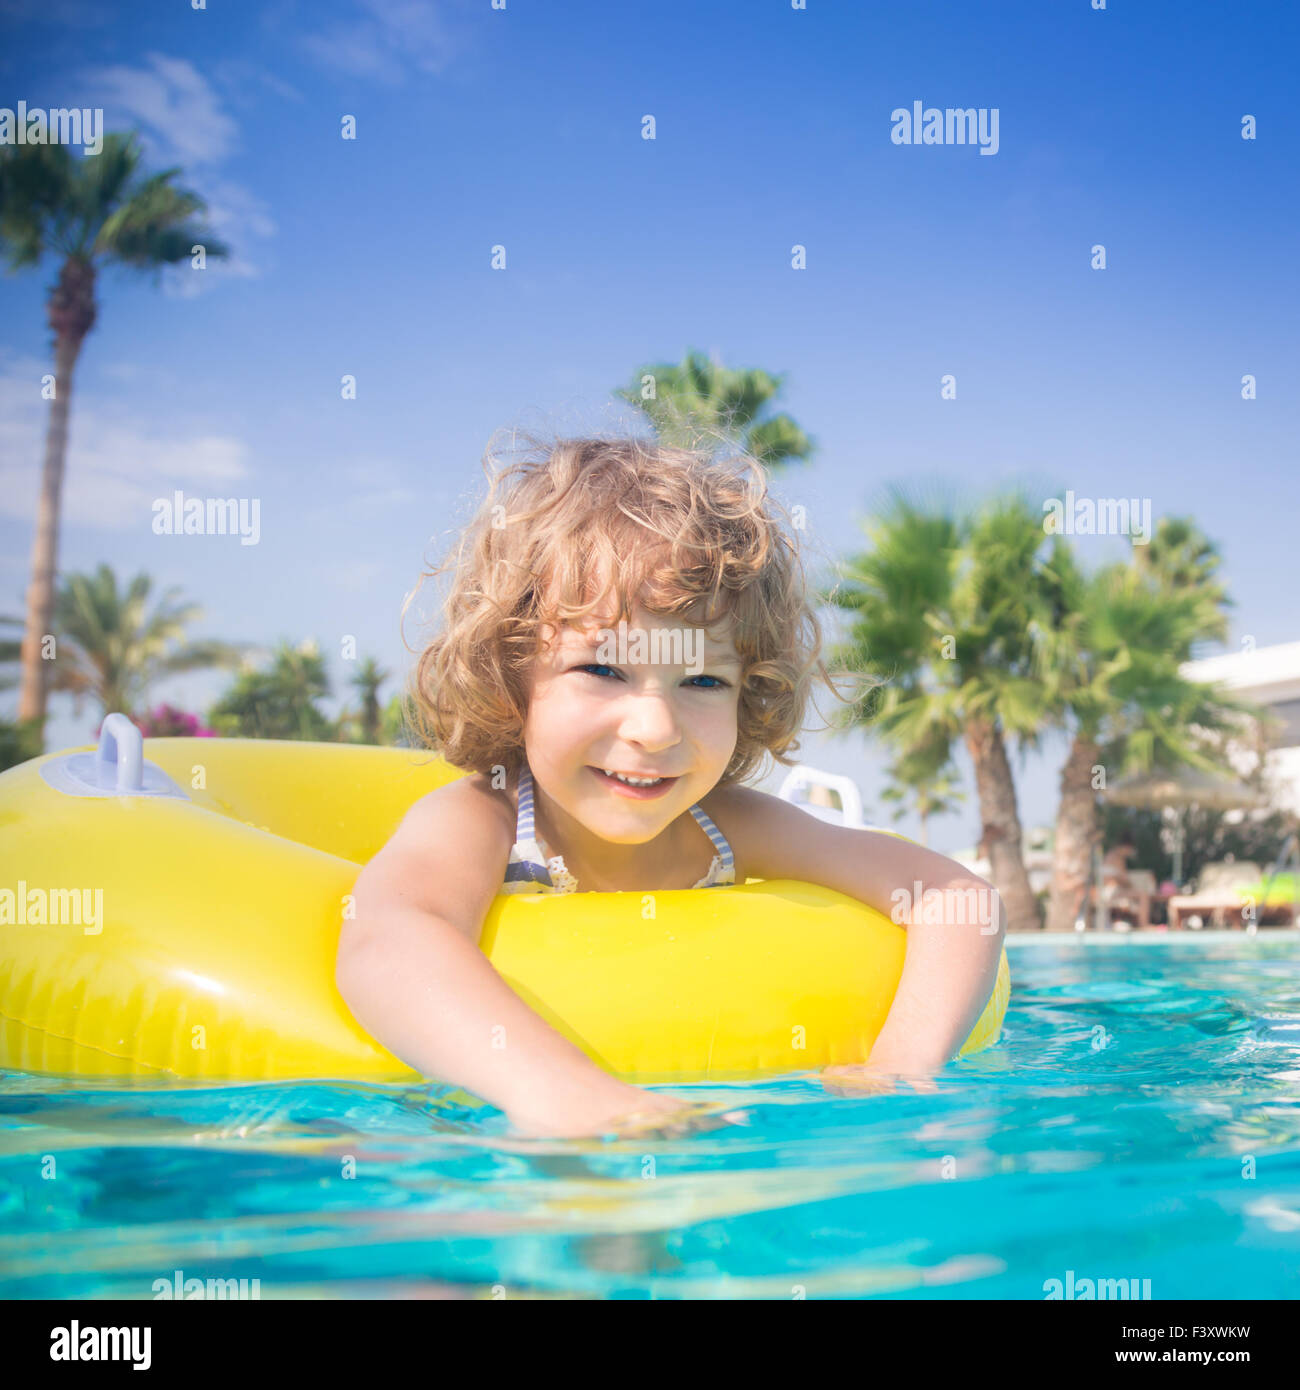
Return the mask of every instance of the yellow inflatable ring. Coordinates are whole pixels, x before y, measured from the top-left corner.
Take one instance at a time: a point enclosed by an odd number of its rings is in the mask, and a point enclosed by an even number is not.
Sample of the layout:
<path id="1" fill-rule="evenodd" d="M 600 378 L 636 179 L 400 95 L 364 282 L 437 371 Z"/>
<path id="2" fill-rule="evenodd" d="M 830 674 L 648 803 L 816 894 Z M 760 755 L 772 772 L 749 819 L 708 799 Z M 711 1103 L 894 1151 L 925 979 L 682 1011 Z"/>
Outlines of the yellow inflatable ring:
<path id="1" fill-rule="evenodd" d="M 418 1074 L 371 1039 L 353 1019 L 334 984 L 336 946 L 358 868 L 382 846 L 417 797 L 463 774 L 424 752 L 348 745 L 194 738 L 149 739 L 144 761 L 137 733 L 122 716 L 108 716 L 99 749 L 41 757 L 0 775 L 0 1067 L 68 1075 L 256 1079 L 322 1077 L 412 1081 Z M 610 1072 L 638 1083 L 749 1079 L 865 1060 L 892 1002 L 904 958 L 905 930 L 844 894 L 797 882 L 752 880 L 736 887 L 641 894 L 509 895 L 494 901 L 480 943 L 495 967 L 527 1003 Z M 997 1041 L 1011 984 L 1004 952 L 993 996 L 961 1052 L 972 1053 Z"/>

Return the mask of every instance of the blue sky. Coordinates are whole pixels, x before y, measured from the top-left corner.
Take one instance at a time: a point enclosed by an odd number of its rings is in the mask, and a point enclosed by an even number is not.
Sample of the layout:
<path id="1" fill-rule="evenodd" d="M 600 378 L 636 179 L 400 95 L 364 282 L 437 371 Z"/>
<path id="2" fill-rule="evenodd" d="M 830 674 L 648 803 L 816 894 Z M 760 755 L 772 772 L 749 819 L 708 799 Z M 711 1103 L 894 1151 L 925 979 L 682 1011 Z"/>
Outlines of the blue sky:
<path id="1" fill-rule="evenodd" d="M 0 0 L 0 107 L 102 106 L 107 129 L 141 128 L 151 170 L 179 163 L 235 254 L 230 264 L 151 280 L 113 270 L 100 277 L 100 318 L 77 368 L 60 559 L 62 569 L 145 570 L 205 605 L 195 633 L 261 643 L 317 638 L 344 693 L 343 635 L 403 673 L 400 609 L 427 556 L 440 554 L 481 488 L 480 453 L 497 427 L 641 428 L 611 393 L 645 363 L 679 360 L 688 348 L 788 376 L 779 402 L 817 441 L 812 464 L 777 481 L 782 500 L 806 507 L 810 539 L 828 555 L 857 547 L 862 519 L 890 483 L 972 499 L 1017 484 L 1034 496 L 1150 497 L 1154 514 L 1191 514 L 1221 546 L 1233 599 L 1233 645 L 1296 640 L 1295 546 L 1300 505 L 1297 333 L 1297 10 L 1290 4 L 1017 2 L 886 5 L 747 3 L 429 5 L 383 0 L 189 6 Z M 38 380 L 51 367 L 43 301 L 56 264 L 0 280 L 0 609 L 22 611 L 45 418 Z M 153 535 L 152 501 L 174 491 L 261 499 L 261 541 Z M 925 106 L 998 108 L 999 149 L 892 143 L 891 111 Z M 808 736 L 806 760 L 856 777 L 876 812 L 882 757 L 866 739 Z M 1050 821 L 1062 746 L 1054 739 L 1017 767 L 1023 821 Z M 953 850 L 977 838 L 974 787 L 962 812 L 934 826 L 934 843 Z M 156 694 L 198 709 L 220 689 L 221 678 L 187 677 Z M 82 741 L 95 720 L 56 703 L 51 746 Z M 1119 555 L 1121 538 L 1078 538 L 1085 561 Z M 357 399 L 340 399 L 342 375 L 357 377 Z M 939 397 L 945 373 L 957 377 L 957 399 Z M 357 140 L 339 138 L 344 115 L 356 117 Z M 807 269 L 791 269 L 793 245 L 807 247 Z M 1240 138 L 1244 114 L 1257 118 L 1258 138 Z M 1240 398 L 1248 372 L 1259 398 Z"/>

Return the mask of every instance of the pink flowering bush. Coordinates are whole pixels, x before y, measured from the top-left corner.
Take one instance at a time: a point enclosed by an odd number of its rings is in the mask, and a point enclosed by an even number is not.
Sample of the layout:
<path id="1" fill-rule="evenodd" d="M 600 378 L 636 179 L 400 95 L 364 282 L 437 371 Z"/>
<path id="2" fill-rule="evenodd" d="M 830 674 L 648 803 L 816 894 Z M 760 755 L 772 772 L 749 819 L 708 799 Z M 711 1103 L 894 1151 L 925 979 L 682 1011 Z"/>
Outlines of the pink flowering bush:
<path id="1" fill-rule="evenodd" d="M 133 721 L 145 737 L 218 737 L 214 730 L 203 725 L 197 716 L 164 703 L 157 706 L 144 715 L 136 716 Z"/>

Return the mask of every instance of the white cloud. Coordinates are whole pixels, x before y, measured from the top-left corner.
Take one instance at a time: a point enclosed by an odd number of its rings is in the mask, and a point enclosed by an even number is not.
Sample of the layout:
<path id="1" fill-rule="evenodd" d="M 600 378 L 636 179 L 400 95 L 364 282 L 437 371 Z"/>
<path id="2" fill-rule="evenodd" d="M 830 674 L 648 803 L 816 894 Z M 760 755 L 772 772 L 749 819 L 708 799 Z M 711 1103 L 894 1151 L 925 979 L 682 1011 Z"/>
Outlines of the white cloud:
<path id="1" fill-rule="evenodd" d="M 433 4 L 426 0 L 356 0 L 356 8 L 364 13 L 349 23 L 336 25 L 300 40 L 305 51 L 321 64 L 353 75 L 399 83 L 409 68 L 426 73 L 440 74 L 466 45 L 464 24 L 456 34 L 450 21 L 453 10 L 461 9 L 468 19 L 470 12 L 464 5 Z"/>
<path id="2" fill-rule="evenodd" d="M 207 219 L 213 229 L 224 236 L 238 228 L 252 236 L 267 238 L 275 235 L 277 227 L 265 203 L 245 187 L 227 180 L 210 179 L 206 182 L 204 195 L 208 203 Z"/>
<path id="3" fill-rule="evenodd" d="M 125 124 L 141 123 L 163 163 L 208 164 L 222 160 L 237 146 L 238 125 L 222 108 L 220 98 L 200 72 L 188 61 L 154 53 L 147 55 L 147 67 L 119 65 L 91 70 L 88 76 L 94 91 L 94 104 L 105 106 L 107 128 L 119 124 L 112 116 L 126 116 Z"/>
<path id="4" fill-rule="evenodd" d="M 379 35 L 373 31 L 360 33 L 346 28 L 336 28 L 320 34 L 305 36 L 301 42 L 306 53 L 324 66 L 356 76 L 367 77 L 388 82 L 401 81 L 402 67 L 396 57 L 385 49 Z"/>
<path id="5" fill-rule="evenodd" d="M 250 477 L 247 445 L 235 436 L 203 434 L 161 436 L 106 411 L 93 399 L 73 398 L 62 504 L 63 522 L 113 529 L 150 528 L 153 500 L 178 488 L 197 493 L 209 486 L 228 496 L 232 484 Z M 49 406 L 40 396 L 41 376 L 51 371 L 51 364 L 31 357 L 9 358 L 0 363 L 0 513 L 29 522 L 35 519 Z"/>
<path id="6" fill-rule="evenodd" d="M 306 100 L 299 90 L 283 80 L 273 72 L 243 59 L 233 59 L 217 63 L 213 70 L 218 83 L 224 91 L 231 95 L 237 106 L 249 105 L 262 90 L 268 90 L 280 97 L 301 104 Z"/>
<path id="7" fill-rule="evenodd" d="M 277 228 L 266 204 L 245 186 L 217 174 L 215 167 L 239 147 L 239 125 L 227 110 L 217 90 L 191 62 L 151 52 L 141 66 L 118 65 L 91 69 L 86 76 L 93 104 L 104 107 L 106 129 L 139 128 L 143 152 L 142 171 L 149 172 L 179 164 L 184 170 L 176 182 L 197 192 L 207 202 L 207 213 L 199 219 L 230 247 L 231 255 L 225 260 L 212 259 L 203 273 L 194 272 L 187 263 L 164 270 L 164 291 L 173 298 L 191 298 L 219 284 L 225 277 L 252 278 L 260 272 L 248 249 L 250 244 L 274 236 Z"/>

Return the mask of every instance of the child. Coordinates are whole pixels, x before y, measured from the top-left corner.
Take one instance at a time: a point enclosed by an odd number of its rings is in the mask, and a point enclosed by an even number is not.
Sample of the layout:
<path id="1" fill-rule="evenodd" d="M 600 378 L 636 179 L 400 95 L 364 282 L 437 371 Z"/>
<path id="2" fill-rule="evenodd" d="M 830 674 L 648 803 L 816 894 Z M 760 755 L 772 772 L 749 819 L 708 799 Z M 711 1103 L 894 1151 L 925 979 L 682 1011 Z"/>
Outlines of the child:
<path id="1" fill-rule="evenodd" d="M 756 878 L 801 880 L 837 889 L 899 920 L 894 888 L 988 886 L 952 860 L 887 834 L 827 824 L 785 801 L 743 785 L 768 754 L 789 765 L 815 679 L 830 680 L 793 530 L 777 518 L 761 467 L 636 439 L 563 439 L 490 476 L 488 495 L 441 572 L 453 575 L 438 633 L 419 658 L 412 697 L 423 736 L 446 760 L 473 773 L 423 797 L 360 875 L 338 950 L 337 985 L 361 1025 L 407 1064 L 497 1104 L 523 1134 L 571 1136 L 686 1124 L 694 1108 L 671 1096 L 630 1086 L 606 1073 L 535 1014 L 500 977 L 476 944 L 491 901 L 498 893 L 707 889 Z M 904 967 L 896 998 L 866 1066 L 825 1068 L 827 1089 L 888 1088 L 887 1074 L 924 1077 L 955 1055 L 994 989 L 1004 927 L 999 904 L 996 925 L 909 924 Z"/>

